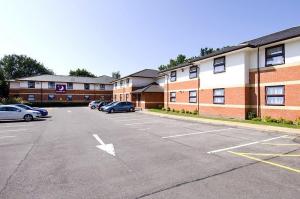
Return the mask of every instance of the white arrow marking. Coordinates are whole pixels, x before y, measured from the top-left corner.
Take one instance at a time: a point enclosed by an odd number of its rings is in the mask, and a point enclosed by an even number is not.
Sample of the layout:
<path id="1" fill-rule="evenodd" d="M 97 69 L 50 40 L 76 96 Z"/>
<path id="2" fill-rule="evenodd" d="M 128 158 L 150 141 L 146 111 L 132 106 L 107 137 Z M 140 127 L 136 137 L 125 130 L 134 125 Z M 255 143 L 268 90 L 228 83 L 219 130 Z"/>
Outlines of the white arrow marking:
<path id="1" fill-rule="evenodd" d="M 93 135 L 95 138 L 95 139 L 101 144 L 96 146 L 96 147 L 108 153 L 113 156 L 117 155 L 115 153 L 115 152 L 113 144 L 105 144 L 100 138 L 97 134 L 93 134 Z"/>

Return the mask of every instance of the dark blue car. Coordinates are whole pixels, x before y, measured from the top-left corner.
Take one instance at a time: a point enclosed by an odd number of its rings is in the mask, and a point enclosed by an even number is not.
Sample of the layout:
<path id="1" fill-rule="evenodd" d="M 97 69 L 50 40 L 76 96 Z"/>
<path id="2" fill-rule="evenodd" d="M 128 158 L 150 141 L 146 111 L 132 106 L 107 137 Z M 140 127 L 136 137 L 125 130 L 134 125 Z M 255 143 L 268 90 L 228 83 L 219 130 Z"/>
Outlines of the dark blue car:
<path id="1" fill-rule="evenodd" d="M 42 117 L 44 117 L 48 115 L 48 111 L 46 109 L 38 108 L 34 108 L 24 104 L 14 104 L 14 105 L 24 109 L 27 110 L 32 110 L 40 112 Z"/>
<path id="2" fill-rule="evenodd" d="M 135 110 L 135 109 L 132 103 L 130 102 L 119 102 L 115 103 L 109 106 L 104 106 L 106 107 L 102 110 L 105 112 L 111 113 L 118 112 L 134 112 Z"/>

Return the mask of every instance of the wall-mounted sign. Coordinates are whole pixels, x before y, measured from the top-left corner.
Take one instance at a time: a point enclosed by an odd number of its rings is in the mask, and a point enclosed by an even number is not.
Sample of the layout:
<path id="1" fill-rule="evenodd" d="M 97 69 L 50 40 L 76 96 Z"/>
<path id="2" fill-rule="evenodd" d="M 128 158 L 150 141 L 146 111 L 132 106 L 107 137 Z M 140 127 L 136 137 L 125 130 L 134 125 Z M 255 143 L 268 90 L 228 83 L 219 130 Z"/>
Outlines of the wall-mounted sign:
<path id="1" fill-rule="evenodd" d="M 66 85 L 58 84 L 56 84 L 56 92 L 58 93 L 62 93 L 66 92 Z"/>

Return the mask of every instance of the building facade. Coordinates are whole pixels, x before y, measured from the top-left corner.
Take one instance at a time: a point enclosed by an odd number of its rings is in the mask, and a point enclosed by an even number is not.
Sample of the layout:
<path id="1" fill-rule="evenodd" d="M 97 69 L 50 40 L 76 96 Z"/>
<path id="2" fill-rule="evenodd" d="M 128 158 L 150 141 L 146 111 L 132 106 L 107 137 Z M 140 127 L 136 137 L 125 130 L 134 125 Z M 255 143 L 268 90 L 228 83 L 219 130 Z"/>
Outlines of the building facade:
<path id="1" fill-rule="evenodd" d="M 216 116 L 245 119 L 248 113 L 252 112 L 261 117 L 270 116 L 276 118 L 284 118 L 293 120 L 300 117 L 300 26 L 282 31 L 220 50 L 206 56 L 197 58 L 175 68 L 161 72 L 164 77 L 164 107 L 179 110 L 199 111 L 199 114 L 210 116 Z"/>
<path id="2" fill-rule="evenodd" d="M 95 78 L 85 77 L 66 76 L 54 75 L 42 75 L 38 76 L 15 79 L 10 81 L 9 86 L 9 97 L 20 97 L 24 100 L 35 103 L 43 103 L 60 102 L 77 103 L 88 102 L 92 100 L 101 100 L 110 101 L 112 100 L 113 86 L 112 84 L 113 78 L 107 76 L 103 76 Z"/>
<path id="3" fill-rule="evenodd" d="M 151 69 L 145 69 L 113 81 L 113 101 L 129 101 L 133 103 L 137 107 L 142 109 L 159 107 L 163 105 L 164 97 L 163 99 L 164 93 L 163 84 L 160 82 L 158 82 L 159 71 Z"/>

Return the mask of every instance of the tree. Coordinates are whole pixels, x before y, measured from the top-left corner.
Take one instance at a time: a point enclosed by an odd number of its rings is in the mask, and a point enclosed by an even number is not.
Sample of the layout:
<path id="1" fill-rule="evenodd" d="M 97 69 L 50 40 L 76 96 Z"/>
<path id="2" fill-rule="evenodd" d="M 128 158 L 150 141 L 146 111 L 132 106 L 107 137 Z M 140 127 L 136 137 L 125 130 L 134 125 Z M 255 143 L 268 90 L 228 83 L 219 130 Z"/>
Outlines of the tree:
<path id="1" fill-rule="evenodd" d="M 78 68 L 75 70 L 70 70 L 69 74 L 70 76 L 74 76 L 89 77 L 96 77 L 95 75 L 83 68 L 82 69 Z"/>
<path id="2" fill-rule="evenodd" d="M 1 66 L 0 67 L 0 98 L 2 97 L 6 97 L 8 93 L 8 86 L 6 80 L 5 82 L 4 72 Z"/>
<path id="3" fill-rule="evenodd" d="M 52 70 L 48 69 L 42 64 L 36 60 L 31 58 L 24 55 L 18 55 L 12 54 L 14 55 L 7 55 L 3 57 L 0 61 L 0 66 L 2 69 L 4 74 L 5 80 L 13 79 L 38 75 L 47 74 L 54 74 Z"/>
<path id="4" fill-rule="evenodd" d="M 200 51 L 200 55 L 201 57 L 205 56 L 214 52 L 215 50 L 212 48 L 204 47 L 206 48 L 201 48 Z"/>
<path id="5" fill-rule="evenodd" d="M 112 72 L 112 76 L 114 79 L 118 79 L 121 78 L 120 71 L 115 71 L 117 72 Z"/>
<path id="6" fill-rule="evenodd" d="M 187 60 L 185 55 L 181 54 L 180 54 L 175 58 L 177 59 L 171 59 L 169 60 L 169 64 L 165 65 L 161 65 L 157 68 L 161 71 L 172 68 L 180 64 L 182 64 L 186 62 Z"/>

